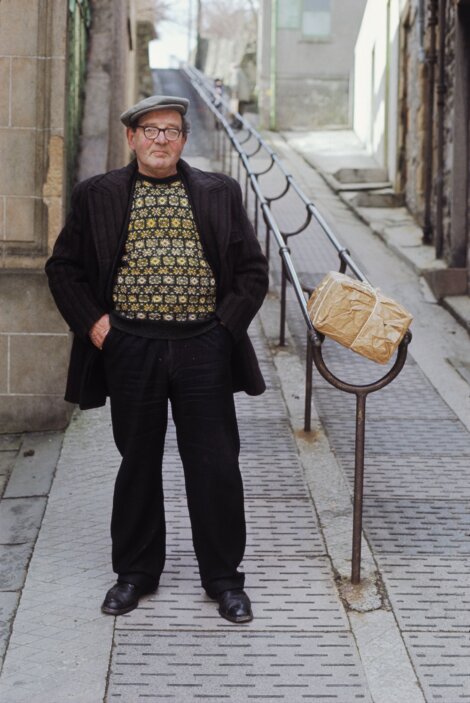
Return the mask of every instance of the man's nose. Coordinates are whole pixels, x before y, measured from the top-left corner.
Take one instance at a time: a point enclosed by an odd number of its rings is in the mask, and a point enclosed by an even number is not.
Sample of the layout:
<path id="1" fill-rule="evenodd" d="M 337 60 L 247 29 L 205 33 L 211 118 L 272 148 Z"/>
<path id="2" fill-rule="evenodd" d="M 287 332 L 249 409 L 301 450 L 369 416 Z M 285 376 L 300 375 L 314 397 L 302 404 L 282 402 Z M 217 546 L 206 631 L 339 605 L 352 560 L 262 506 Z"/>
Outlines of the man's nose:
<path id="1" fill-rule="evenodd" d="M 164 131 L 160 131 L 158 135 L 154 140 L 155 141 L 156 141 L 159 143 L 165 143 L 167 140 L 166 136 Z"/>

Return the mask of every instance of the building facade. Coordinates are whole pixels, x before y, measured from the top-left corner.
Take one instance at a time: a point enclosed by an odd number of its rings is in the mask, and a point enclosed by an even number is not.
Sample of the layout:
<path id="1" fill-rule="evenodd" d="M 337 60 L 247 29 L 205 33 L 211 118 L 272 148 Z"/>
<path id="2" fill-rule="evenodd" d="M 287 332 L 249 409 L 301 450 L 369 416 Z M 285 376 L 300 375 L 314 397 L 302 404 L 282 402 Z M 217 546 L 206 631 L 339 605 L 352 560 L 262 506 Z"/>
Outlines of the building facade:
<path id="1" fill-rule="evenodd" d="M 89 124 L 96 123 L 106 136 L 106 145 L 100 144 L 100 163 L 92 167 L 122 165 L 128 159 L 123 133 L 115 134 L 116 116 L 133 92 L 134 71 L 127 70 L 133 57 L 131 3 L 106 0 L 3 0 L 0 4 L 0 148 L 2 155 L 0 185 L 0 433 L 58 429 L 67 425 L 72 408 L 62 400 L 69 352 L 69 333 L 51 298 L 44 272 L 44 265 L 62 225 L 71 188 L 77 177 L 80 152 L 85 149 L 82 131 L 83 116 L 88 116 Z M 102 112 L 91 115 L 84 99 L 88 57 L 94 52 L 95 63 L 101 64 L 101 78 L 95 86 L 95 95 L 106 96 L 106 116 Z M 101 52 L 107 36 L 109 45 L 107 63 Z"/>
<path id="2" fill-rule="evenodd" d="M 258 50 L 258 97 L 262 125 L 277 129 L 313 129 L 321 127 L 348 126 L 351 122 L 351 105 L 353 52 L 366 0 L 261 0 L 260 7 Z"/>
<path id="3" fill-rule="evenodd" d="M 368 0 L 355 51 L 355 65 L 354 130 L 385 170 L 396 191 L 403 194 L 407 206 L 423 229 L 423 242 L 434 247 L 436 258 L 442 258 L 448 267 L 434 274 L 430 280 L 438 297 L 469 294 L 470 286 L 469 260 L 470 251 L 470 0 Z"/>

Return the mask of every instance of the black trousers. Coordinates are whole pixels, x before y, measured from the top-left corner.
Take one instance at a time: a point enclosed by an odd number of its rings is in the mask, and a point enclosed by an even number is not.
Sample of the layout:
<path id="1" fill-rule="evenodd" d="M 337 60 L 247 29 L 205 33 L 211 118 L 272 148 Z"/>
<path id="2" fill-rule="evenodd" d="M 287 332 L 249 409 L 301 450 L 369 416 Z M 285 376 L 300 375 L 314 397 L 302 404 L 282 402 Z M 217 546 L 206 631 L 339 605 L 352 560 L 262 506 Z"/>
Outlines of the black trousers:
<path id="1" fill-rule="evenodd" d="M 244 553 L 246 538 L 243 491 L 238 459 L 240 445 L 231 384 L 230 362 L 232 338 L 224 326 L 219 325 L 199 336 L 177 340 L 149 339 L 128 334 L 112 328 L 105 340 L 103 352 L 110 395 L 114 439 L 122 459 L 115 485 L 111 527 L 113 568 L 120 580 L 151 588 L 157 585 L 165 562 L 165 524 L 162 466 L 169 400 L 176 429 L 178 446 L 184 469 L 186 491 L 194 546 L 203 588 L 213 597 L 224 590 L 243 587 L 244 574 L 237 570 Z"/>

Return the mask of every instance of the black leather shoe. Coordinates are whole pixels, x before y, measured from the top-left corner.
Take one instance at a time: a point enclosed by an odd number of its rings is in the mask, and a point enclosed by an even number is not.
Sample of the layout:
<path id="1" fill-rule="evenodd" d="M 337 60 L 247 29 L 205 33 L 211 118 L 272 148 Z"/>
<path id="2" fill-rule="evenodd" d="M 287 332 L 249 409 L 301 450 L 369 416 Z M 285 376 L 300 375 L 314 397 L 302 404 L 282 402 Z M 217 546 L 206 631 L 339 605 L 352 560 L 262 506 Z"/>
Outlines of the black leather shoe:
<path id="1" fill-rule="evenodd" d="M 243 623 L 250 622 L 253 618 L 250 600 L 246 593 L 241 589 L 235 590 L 226 590 L 216 596 L 219 604 L 218 613 L 224 618 L 235 623 Z"/>
<path id="2" fill-rule="evenodd" d="M 102 613 L 118 616 L 129 612 L 137 607 L 140 597 L 148 593 L 153 592 L 157 589 L 148 590 L 144 590 L 134 584 L 123 582 L 117 582 L 114 586 L 110 588 L 106 595 L 101 607 Z"/>

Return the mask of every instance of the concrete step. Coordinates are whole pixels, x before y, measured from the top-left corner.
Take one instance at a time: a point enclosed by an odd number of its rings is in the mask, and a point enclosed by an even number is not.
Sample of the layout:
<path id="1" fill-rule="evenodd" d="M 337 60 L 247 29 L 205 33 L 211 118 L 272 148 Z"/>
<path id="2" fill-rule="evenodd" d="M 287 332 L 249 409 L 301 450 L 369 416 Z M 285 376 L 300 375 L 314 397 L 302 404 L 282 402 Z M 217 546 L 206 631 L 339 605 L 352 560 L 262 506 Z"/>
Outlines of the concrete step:
<path id="1" fill-rule="evenodd" d="M 351 204 L 356 207 L 386 208 L 401 207 L 405 206 L 405 201 L 404 194 L 395 192 L 390 188 L 374 191 L 366 191 L 357 193 L 351 200 Z"/>

